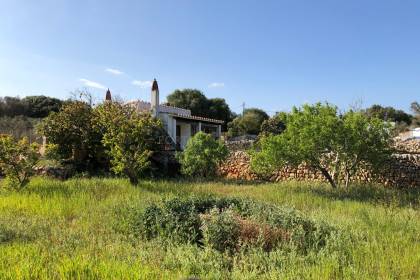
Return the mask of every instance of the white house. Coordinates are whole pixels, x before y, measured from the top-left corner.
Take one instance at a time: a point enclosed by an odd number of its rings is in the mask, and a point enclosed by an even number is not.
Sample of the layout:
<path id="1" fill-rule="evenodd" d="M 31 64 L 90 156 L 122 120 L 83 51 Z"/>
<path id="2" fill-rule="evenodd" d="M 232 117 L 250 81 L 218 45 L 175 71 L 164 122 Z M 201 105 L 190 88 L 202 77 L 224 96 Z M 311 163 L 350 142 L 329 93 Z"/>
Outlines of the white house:
<path id="1" fill-rule="evenodd" d="M 398 137 L 402 140 L 404 141 L 407 140 L 411 140 L 413 139 L 420 140 L 420 127 L 416 127 L 418 128 L 411 129 L 402 133 L 400 133 Z"/>
<path id="2" fill-rule="evenodd" d="M 418 139 L 420 139 L 420 127 L 413 129 L 412 132 L 413 138 Z"/>
<path id="3" fill-rule="evenodd" d="M 162 122 L 166 131 L 169 136 L 177 146 L 179 148 L 183 150 L 189 138 L 200 131 L 211 134 L 217 139 L 219 139 L 221 135 L 221 126 L 224 121 L 192 115 L 190 110 L 166 105 L 159 103 L 159 90 L 156 78 L 153 82 L 151 92 L 151 103 L 140 100 L 134 100 L 127 103 L 135 108 L 139 112 L 150 111 L 154 117 L 159 118 Z M 108 89 L 106 99 L 110 101 L 111 97 Z"/>

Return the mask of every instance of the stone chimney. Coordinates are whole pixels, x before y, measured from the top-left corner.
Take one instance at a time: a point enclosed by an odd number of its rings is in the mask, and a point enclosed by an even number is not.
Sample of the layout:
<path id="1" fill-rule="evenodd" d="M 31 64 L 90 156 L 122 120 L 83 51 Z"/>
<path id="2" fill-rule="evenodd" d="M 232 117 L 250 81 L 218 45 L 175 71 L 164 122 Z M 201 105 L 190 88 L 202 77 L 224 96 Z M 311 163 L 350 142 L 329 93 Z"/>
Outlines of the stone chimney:
<path id="1" fill-rule="evenodd" d="M 109 87 L 106 93 L 105 101 L 111 102 L 112 100 L 111 93 L 109 89 Z"/>
<path id="2" fill-rule="evenodd" d="M 151 94 L 151 107 L 152 115 L 153 117 L 157 117 L 159 113 L 159 90 L 157 82 L 155 78 L 152 85 Z"/>

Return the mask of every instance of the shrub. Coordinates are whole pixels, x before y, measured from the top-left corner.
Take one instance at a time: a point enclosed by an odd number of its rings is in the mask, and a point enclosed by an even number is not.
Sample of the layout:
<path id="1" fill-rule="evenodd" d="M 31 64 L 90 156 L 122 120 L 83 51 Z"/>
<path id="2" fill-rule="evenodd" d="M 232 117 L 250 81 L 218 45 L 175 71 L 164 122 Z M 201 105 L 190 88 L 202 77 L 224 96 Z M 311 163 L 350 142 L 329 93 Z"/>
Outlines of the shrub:
<path id="1" fill-rule="evenodd" d="M 10 135 L 0 135 L 0 168 L 6 176 L 6 185 L 11 188 L 16 190 L 20 190 L 26 186 L 29 182 L 30 177 L 34 174 L 34 167 L 39 159 L 38 144 L 29 144 L 27 138 L 24 138 L 16 142 Z"/>
<path id="2" fill-rule="evenodd" d="M 149 170 L 151 165 L 150 158 L 157 146 L 158 138 L 162 129 L 162 125 L 160 121 L 154 118 L 149 114 L 138 114 L 133 108 L 117 103 L 107 103 L 95 109 L 95 114 L 96 126 L 103 135 L 102 142 L 108 153 L 111 159 L 111 168 L 114 173 L 127 176 L 132 184 L 136 185 L 141 177 Z"/>
<path id="3" fill-rule="evenodd" d="M 178 242 L 206 245 L 217 250 L 233 252 L 241 247 L 260 247 L 268 252 L 281 245 L 290 246 L 305 254 L 313 250 L 318 250 L 325 246 L 330 235 L 336 230 L 326 224 L 314 221 L 305 217 L 294 209 L 286 207 L 276 207 L 271 205 L 233 198 L 225 198 L 217 199 L 213 197 L 203 197 L 205 198 L 174 199 L 163 201 L 161 205 L 155 203 L 148 206 L 140 217 L 140 222 L 131 224 L 140 224 L 140 228 L 136 226 L 131 229 L 139 232 L 141 236 L 147 239 L 159 238 L 174 240 Z"/>
<path id="4" fill-rule="evenodd" d="M 181 171 L 184 175 L 191 176 L 211 177 L 216 175 L 217 167 L 228 155 L 228 151 L 225 145 L 221 142 L 214 139 L 211 135 L 199 132 L 188 140 L 188 142 L 184 151 L 176 155 L 181 164 Z"/>
<path id="5" fill-rule="evenodd" d="M 281 134 L 285 129 L 286 128 L 283 119 L 285 117 L 285 113 L 277 113 L 276 115 L 268 119 L 263 121 L 261 125 L 261 130 L 259 136 L 263 136 L 276 135 Z"/>
<path id="6" fill-rule="evenodd" d="M 210 247 L 217 250 L 222 252 L 227 251 L 232 252 L 236 250 L 239 243 L 240 227 L 234 213 L 232 209 L 228 209 L 224 211 L 221 211 L 217 208 L 213 208 L 208 215 L 200 215 L 203 222 L 201 229 L 203 233 L 204 239 L 204 243 Z"/>
<path id="7" fill-rule="evenodd" d="M 89 104 L 78 101 L 66 103 L 58 112 L 52 112 L 47 118 L 43 119 L 37 128 L 39 133 L 46 137 L 48 142 L 55 145 L 55 152 L 62 159 L 70 160 L 74 162 L 76 166 L 83 170 L 87 168 L 97 168 L 99 161 L 98 156 L 103 148 L 100 141 L 102 137 L 98 130 L 94 128 L 93 109 Z"/>

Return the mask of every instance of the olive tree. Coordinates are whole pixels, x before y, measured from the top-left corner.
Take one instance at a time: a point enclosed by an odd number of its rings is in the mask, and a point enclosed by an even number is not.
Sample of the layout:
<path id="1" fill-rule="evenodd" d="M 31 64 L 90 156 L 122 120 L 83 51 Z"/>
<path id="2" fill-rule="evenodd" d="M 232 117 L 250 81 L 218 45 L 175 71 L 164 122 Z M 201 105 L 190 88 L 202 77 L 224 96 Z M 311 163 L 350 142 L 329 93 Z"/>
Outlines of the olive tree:
<path id="1" fill-rule="evenodd" d="M 0 135 L 0 168 L 6 176 L 6 182 L 7 186 L 19 191 L 26 186 L 29 182 L 30 177 L 34 174 L 34 168 L 39 159 L 39 148 L 37 144 L 30 144 L 26 137 L 16 142 L 11 135 Z"/>
<path id="2" fill-rule="evenodd" d="M 343 177 L 347 186 L 356 172 L 362 168 L 369 168 L 373 171 L 377 170 L 388 159 L 391 152 L 390 146 L 391 136 L 388 124 L 376 118 L 369 118 L 361 113 L 351 111 L 343 115 L 339 115 L 335 106 L 320 103 L 313 105 L 305 105 L 300 108 L 293 108 L 292 112 L 283 118 L 287 127 L 282 134 L 262 137 L 257 147 L 251 154 L 251 168 L 258 173 L 267 174 L 282 166 L 288 165 L 296 167 L 301 164 L 305 164 L 312 169 L 320 171 L 333 188 L 337 187 Z"/>

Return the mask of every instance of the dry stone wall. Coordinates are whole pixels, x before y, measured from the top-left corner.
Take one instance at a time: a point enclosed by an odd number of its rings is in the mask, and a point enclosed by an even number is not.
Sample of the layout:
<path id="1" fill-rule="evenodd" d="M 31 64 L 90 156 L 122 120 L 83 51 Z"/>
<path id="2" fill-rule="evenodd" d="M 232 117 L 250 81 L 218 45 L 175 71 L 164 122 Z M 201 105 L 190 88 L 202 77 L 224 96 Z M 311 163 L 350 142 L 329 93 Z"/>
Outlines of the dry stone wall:
<path id="1" fill-rule="evenodd" d="M 259 176 L 251 171 L 250 164 L 250 157 L 246 151 L 234 149 L 230 154 L 228 158 L 219 168 L 220 175 L 228 179 L 249 180 L 264 180 L 276 182 L 278 181 L 295 180 L 326 181 L 321 173 L 306 166 L 302 165 L 297 168 L 285 167 L 278 170 L 269 176 L 265 177 Z M 420 187 L 420 153 L 413 148 L 408 153 L 406 148 L 404 153 L 400 153 L 393 156 L 392 160 L 387 163 L 380 175 L 373 176 L 367 171 L 360 171 L 354 178 L 355 181 L 368 183 L 369 182 L 380 183 L 387 186 L 406 187 Z M 411 143 L 409 147 L 415 147 L 416 144 Z"/>

